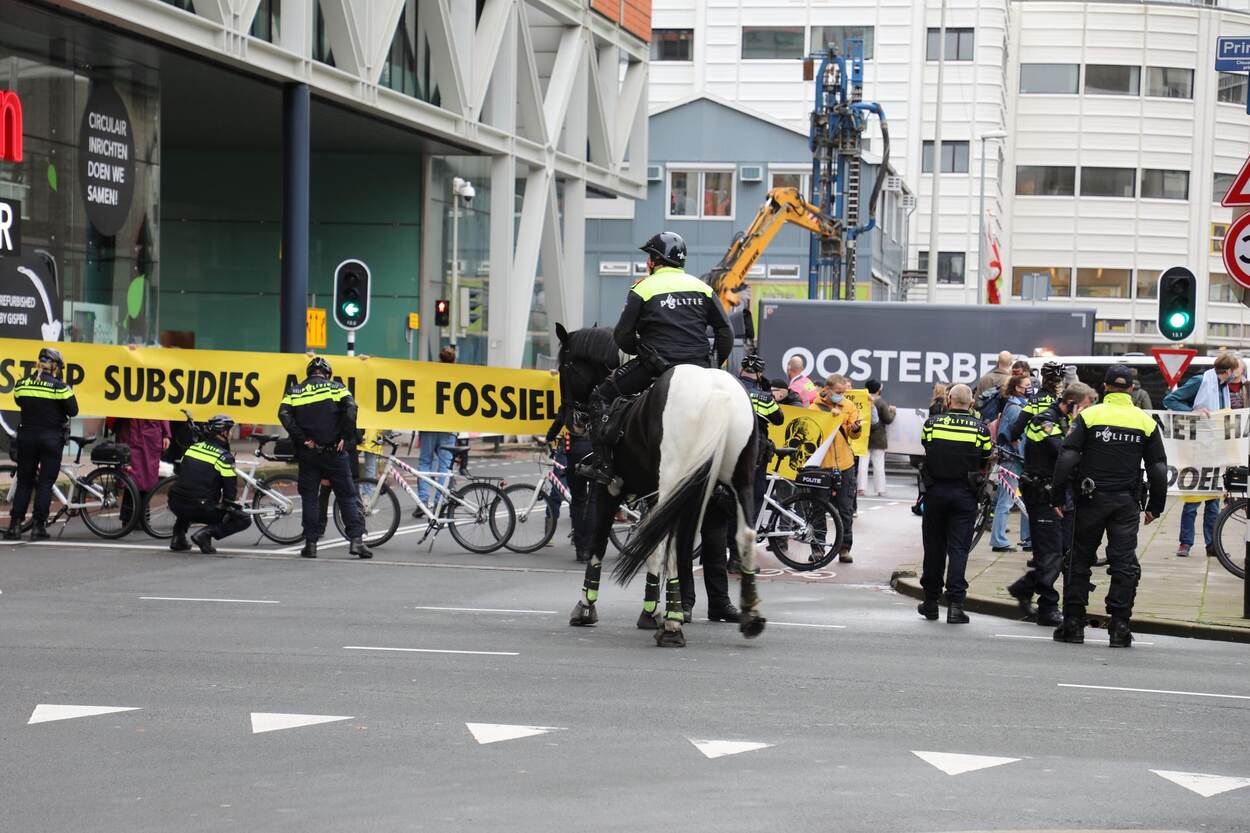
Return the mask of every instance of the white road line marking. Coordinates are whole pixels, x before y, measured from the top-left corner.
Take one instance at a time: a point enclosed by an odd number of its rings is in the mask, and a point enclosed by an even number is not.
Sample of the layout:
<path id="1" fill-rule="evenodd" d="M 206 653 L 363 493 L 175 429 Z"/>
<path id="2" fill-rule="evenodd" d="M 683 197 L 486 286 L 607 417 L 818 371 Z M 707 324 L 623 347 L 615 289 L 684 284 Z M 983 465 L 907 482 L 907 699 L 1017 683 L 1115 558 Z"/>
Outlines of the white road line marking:
<path id="1" fill-rule="evenodd" d="M 823 624 L 807 623 L 785 622 L 779 622 L 769 620 L 768 624 L 779 626 L 798 627 L 822 629 L 845 629 L 849 626 L 838 624 Z"/>
<path id="2" fill-rule="evenodd" d="M 350 541 L 344 538 L 339 538 L 335 540 L 327 542 L 319 542 L 318 547 L 319 551 L 328 549 L 345 547 L 349 545 Z M 408 526 L 402 526 L 397 529 L 392 538 L 412 533 L 416 531 L 425 529 L 426 524 L 416 524 Z M 303 543 L 281 548 L 275 551 L 283 554 L 299 552 L 303 547 Z"/>
<path id="3" fill-rule="evenodd" d="M 1227 699 L 1250 700 L 1250 696 L 1228 694 L 1167 690 L 1159 690 L 1139 688 L 1073 684 L 1065 684 L 1059 683 L 1059 687 L 1128 692 L 1160 694 L 1169 694 Z"/>
<path id="4" fill-rule="evenodd" d="M 976 755 L 957 753 L 931 752 L 913 750 L 913 754 L 938 769 L 949 775 L 957 775 L 978 770 L 1013 763 L 1022 759 L 1016 758 Z"/>
<path id="5" fill-rule="evenodd" d="M 141 600 L 164 601 L 210 602 L 229 603 L 281 604 L 276 600 L 232 599 L 216 598 L 165 597 L 140 597 Z"/>
<path id="6" fill-rule="evenodd" d="M 352 716 L 317 715 L 289 713 L 250 713 L 252 733 L 256 734 L 315 725 L 352 719 Z"/>
<path id="7" fill-rule="evenodd" d="M 43 541 L 39 542 L 32 542 L 30 546 L 45 547 L 55 547 L 128 550 L 171 552 L 168 546 L 140 544 L 127 544 L 99 542 L 55 541 Z M 251 550 L 218 547 L 217 552 L 224 553 L 253 554 L 257 551 Z M 202 555 L 193 549 L 190 553 L 178 553 L 190 555 Z"/>
<path id="8" fill-rule="evenodd" d="M 523 609 L 494 609 L 451 607 L 421 606 L 414 606 L 410 609 L 417 610 L 451 612 L 486 613 L 515 614 L 532 614 L 555 615 L 559 611 Z"/>
<path id="9" fill-rule="evenodd" d="M 92 716 L 139 710 L 139 707 L 86 706 L 78 705 L 38 704 L 32 712 L 27 725 Z"/>
<path id="10" fill-rule="evenodd" d="M 1044 635 L 1027 635 L 1005 634 L 994 634 L 993 638 L 1021 639 L 1053 641 L 1053 637 Z M 1154 642 L 1144 641 L 1139 641 L 1135 639 L 1133 643 L 1134 646 L 1151 646 L 1155 644 Z"/>
<path id="11" fill-rule="evenodd" d="M 422 653 L 503 656 L 519 656 L 519 652 L 476 651 L 468 650 L 430 649 L 365 646 L 343 646 L 343 650 L 380 651 L 407 652 Z"/>
<path id="12" fill-rule="evenodd" d="M 718 740 L 697 740 L 687 738 L 707 758 L 712 759 L 771 747 L 775 744 L 759 742 Z"/>
<path id="13" fill-rule="evenodd" d="M 554 731 L 564 731 L 561 727 L 526 726 L 520 725 L 473 723 L 465 723 L 466 727 L 472 734 L 475 740 L 481 745 L 541 735 Z"/>
<path id="14" fill-rule="evenodd" d="M 1203 797 L 1208 798 L 1226 792 L 1250 786 L 1250 778 L 1187 772 L 1156 770 L 1151 770 L 1151 772 L 1193 792 Z"/>

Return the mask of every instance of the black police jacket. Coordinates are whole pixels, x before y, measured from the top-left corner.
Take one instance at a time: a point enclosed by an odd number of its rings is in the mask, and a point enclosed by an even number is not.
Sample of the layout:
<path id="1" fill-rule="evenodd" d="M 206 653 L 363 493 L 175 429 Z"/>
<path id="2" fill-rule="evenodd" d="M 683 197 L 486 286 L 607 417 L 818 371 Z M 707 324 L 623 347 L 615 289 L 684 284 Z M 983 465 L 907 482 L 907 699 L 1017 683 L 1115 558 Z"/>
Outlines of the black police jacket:
<path id="1" fill-rule="evenodd" d="M 1102 403 L 1083 410 L 1072 422 L 1072 429 L 1065 440 L 1053 477 L 1055 483 L 1066 483 L 1075 475 L 1083 479 L 1090 478 L 1098 491 L 1139 493 L 1141 488 L 1141 469 L 1144 461 L 1149 485 L 1149 500 L 1145 509 L 1155 516 L 1164 510 L 1167 476 L 1165 451 L 1160 431 L 1153 418 L 1133 405 L 1129 393 L 1115 392 L 1107 395 Z M 1057 506 L 1062 499 L 1062 490 L 1055 490 L 1052 500 Z"/>
<path id="2" fill-rule="evenodd" d="M 21 413 L 20 429 L 27 432 L 51 434 L 62 434 L 67 430 L 68 420 L 78 414 L 78 404 L 72 388 L 60 379 L 48 373 L 36 371 L 17 382 L 13 390 L 13 397 Z"/>
<path id="3" fill-rule="evenodd" d="M 925 475 L 933 481 L 955 483 L 968 483 L 969 475 L 982 471 L 987 464 L 992 450 L 992 442 L 988 428 L 968 411 L 953 410 L 928 418 L 922 429 L 922 444 L 925 449 Z"/>
<path id="4" fill-rule="evenodd" d="M 1053 475 L 1070 423 L 1068 416 L 1061 411 L 1057 403 L 1052 404 L 1030 419 L 1024 431 L 1024 469 L 1027 474 L 1036 479 L 1049 482 Z"/>
<path id="5" fill-rule="evenodd" d="M 614 330 L 615 341 L 621 350 L 632 355 L 641 355 L 642 350 L 652 351 L 668 364 L 693 363 L 706 366 L 709 355 L 707 329 L 712 327 L 715 339 L 716 366 L 723 364 L 729 357 L 733 344 L 733 333 L 724 312 L 709 286 L 702 281 L 675 268 L 665 267 L 659 269 L 633 287 L 628 294 L 625 307 Z"/>
<path id="6" fill-rule="evenodd" d="M 357 435 L 356 421 L 357 407 L 349 389 L 340 382 L 313 375 L 288 390 L 281 403 L 278 414 L 281 422 L 297 449 L 310 439 L 320 446 L 333 446 L 342 440 L 348 448 L 355 444 Z"/>
<path id="7" fill-rule="evenodd" d="M 1025 433 L 1032 419 L 1053 405 L 1057 401 L 1057 397 L 1051 392 L 1043 390 L 1036 394 L 1023 408 L 1012 425 L 1007 428 L 1005 432 L 1011 442 L 1019 440 Z"/>
<path id="8" fill-rule="evenodd" d="M 189 447 L 183 455 L 172 490 L 172 495 L 181 499 L 215 504 L 224 501 L 235 501 L 237 494 L 237 477 L 234 466 L 235 460 L 227 444 L 213 439 L 198 442 Z"/>

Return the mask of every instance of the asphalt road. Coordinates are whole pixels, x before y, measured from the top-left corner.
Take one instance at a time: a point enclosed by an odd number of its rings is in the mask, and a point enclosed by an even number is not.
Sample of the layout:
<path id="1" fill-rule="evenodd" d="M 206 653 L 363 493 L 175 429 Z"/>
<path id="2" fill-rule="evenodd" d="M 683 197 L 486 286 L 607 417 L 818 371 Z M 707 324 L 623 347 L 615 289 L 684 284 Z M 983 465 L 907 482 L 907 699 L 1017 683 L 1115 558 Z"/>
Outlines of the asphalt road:
<path id="1" fill-rule="evenodd" d="M 768 629 L 759 640 L 744 641 L 733 626 L 695 619 L 686 649 L 661 649 L 634 627 L 642 588 L 606 587 L 596 629 L 566 626 L 581 580 L 564 544 L 531 556 L 467 556 L 441 540 L 427 553 L 399 538 L 366 563 L 329 548 L 315 563 L 251 546 L 250 538 L 216 558 L 143 549 L 144 540 L 104 548 L 70 530 L 60 542 L 0 546 L 0 831 L 437 831 L 624 830 L 902 831 L 1136 829 L 1244 832 L 1250 809 L 1250 658 L 1244 646 L 1149 636 L 1129 651 L 1112 651 L 1097 630 L 1083 647 L 1053 644 L 1044 628 L 982 616 L 963 627 L 922 621 L 911 603 L 871 578 L 896 550 L 910 557 L 916 533 L 904 499 L 877 512 L 861 503 L 863 556 L 823 581 L 779 576 L 762 584 Z"/>

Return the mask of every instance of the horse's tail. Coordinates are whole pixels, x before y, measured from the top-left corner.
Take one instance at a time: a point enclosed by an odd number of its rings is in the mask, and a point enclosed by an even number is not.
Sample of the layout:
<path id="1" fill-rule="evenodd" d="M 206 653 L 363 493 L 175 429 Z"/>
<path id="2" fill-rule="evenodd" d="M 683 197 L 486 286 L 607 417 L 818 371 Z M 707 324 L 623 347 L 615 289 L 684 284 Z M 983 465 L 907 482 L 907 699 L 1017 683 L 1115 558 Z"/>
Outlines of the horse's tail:
<path id="1" fill-rule="evenodd" d="M 729 397 L 722 391 L 712 390 L 703 413 L 704 420 L 698 435 L 699 444 L 688 457 L 693 466 L 666 497 L 648 512 L 621 552 L 613 569 L 613 576 L 623 585 L 628 583 L 638 572 L 653 552 L 671 538 L 675 539 L 679 552 L 690 552 L 701 525 L 705 507 L 716 485 L 724 454 L 725 437 L 729 423 Z"/>

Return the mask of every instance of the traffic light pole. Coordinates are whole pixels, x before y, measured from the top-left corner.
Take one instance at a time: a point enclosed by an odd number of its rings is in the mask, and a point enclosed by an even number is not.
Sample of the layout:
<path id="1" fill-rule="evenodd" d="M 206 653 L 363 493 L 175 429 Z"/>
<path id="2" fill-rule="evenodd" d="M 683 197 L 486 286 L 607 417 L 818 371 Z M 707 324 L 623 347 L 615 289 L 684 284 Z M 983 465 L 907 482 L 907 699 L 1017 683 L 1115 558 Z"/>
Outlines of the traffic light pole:
<path id="1" fill-rule="evenodd" d="M 355 340 L 356 330 L 347 330 L 346 333 L 347 344 L 346 351 L 346 355 L 350 357 L 355 356 Z"/>
<path id="2" fill-rule="evenodd" d="M 458 237 L 460 197 L 453 193 L 452 202 L 452 216 L 453 220 L 452 237 L 452 256 L 450 333 L 450 345 L 456 348 L 460 311 L 459 286 Z"/>

